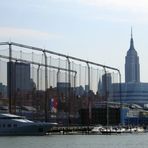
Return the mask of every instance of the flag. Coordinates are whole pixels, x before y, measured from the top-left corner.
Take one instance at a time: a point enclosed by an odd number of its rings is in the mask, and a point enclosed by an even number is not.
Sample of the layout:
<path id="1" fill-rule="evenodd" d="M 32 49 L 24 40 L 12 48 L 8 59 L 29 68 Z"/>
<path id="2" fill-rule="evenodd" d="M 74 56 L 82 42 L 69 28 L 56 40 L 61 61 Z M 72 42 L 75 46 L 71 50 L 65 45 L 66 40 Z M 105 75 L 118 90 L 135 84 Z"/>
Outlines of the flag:
<path id="1" fill-rule="evenodd" d="M 51 98 L 50 105 L 50 109 L 52 113 L 56 113 L 58 108 L 58 101 L 56 97 L 52 97 L 54 98 Z"/>

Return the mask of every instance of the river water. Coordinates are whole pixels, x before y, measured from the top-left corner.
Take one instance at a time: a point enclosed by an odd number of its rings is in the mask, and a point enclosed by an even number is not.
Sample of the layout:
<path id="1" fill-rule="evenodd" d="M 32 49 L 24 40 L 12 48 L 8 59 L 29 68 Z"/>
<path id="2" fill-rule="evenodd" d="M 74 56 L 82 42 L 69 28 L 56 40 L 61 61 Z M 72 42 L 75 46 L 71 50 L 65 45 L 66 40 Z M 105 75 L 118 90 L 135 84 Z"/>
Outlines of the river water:
<path id="1" fill-rule="evenodd" d="M 113 135 L 57 135 L 37 136 L 20 136 L 14 137 L 16 136 L 8 137 L 0 137 L 0 148 L 148 148 L 148 133 L 143 133 L 141 134 L 133 134 Z"/>

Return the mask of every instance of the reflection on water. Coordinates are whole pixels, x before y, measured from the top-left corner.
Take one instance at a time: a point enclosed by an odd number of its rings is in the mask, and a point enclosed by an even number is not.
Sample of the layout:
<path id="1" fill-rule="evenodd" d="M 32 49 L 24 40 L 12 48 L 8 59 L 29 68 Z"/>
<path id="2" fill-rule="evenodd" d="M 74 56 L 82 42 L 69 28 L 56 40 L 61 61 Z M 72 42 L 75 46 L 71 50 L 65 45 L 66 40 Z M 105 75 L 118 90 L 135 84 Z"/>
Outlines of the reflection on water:
<path id="1" fill-rule="evenodd" d="M 145 134 L 136 134 L 116 135 L 61 135 L 37 136 L 30 136 L 22 137 L 24 136 L 18 137 L 14 137 L 16 136 L 10 137 L 0 137 L 0 148 L 148 148 L 148 133 L 143 133 Z"/>

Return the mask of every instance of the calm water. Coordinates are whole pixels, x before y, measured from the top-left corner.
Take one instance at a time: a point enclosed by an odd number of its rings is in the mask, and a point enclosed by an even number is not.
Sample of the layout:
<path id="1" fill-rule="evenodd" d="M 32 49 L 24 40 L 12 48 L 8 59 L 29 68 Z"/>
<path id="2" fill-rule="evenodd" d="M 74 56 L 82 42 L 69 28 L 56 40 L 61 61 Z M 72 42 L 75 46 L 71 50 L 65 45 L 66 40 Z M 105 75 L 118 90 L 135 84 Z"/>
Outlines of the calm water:
<path id="1" fill-rule="evenodd" d="M 0 148 L 148 148 L 148 133 L 144 134 L 137 134 L 117 135 L 64 135 L 36 136 L 16 137 L 0 137 Z"/>

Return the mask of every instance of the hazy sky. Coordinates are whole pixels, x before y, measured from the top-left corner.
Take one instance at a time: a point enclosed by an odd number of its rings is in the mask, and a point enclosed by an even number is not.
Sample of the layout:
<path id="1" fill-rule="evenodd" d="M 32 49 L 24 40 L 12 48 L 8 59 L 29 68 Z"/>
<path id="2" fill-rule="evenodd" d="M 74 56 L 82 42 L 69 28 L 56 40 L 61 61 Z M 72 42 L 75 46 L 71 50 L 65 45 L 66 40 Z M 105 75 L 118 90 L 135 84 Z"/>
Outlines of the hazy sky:
<path id="1" fill-rule="evenodd" d="M 18 42 L 24 44 L 31 45 L 39 47 L 43 47 L 47 49 L 77 57 L 89 60 L 102 64 L 114 67 L 119 68 L 122 74 L 124 80 L 124 71 L 125 57 L 126 53 L 129 48 L 130 40 L 130 35 L 131 25 L 133 28 L 133 34 L 135 49 L 137 50 L 140 60 L 141 81 L 148 82 L 148 12 L 148 0 L 0 0 L 0 41 L 10 41 Z"/>

